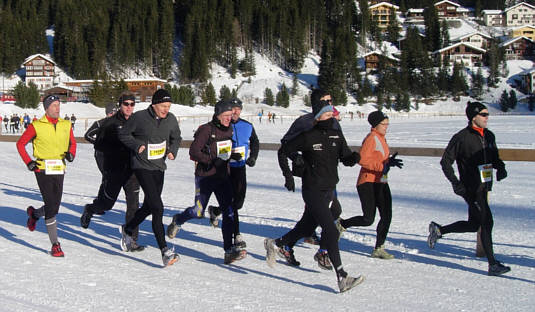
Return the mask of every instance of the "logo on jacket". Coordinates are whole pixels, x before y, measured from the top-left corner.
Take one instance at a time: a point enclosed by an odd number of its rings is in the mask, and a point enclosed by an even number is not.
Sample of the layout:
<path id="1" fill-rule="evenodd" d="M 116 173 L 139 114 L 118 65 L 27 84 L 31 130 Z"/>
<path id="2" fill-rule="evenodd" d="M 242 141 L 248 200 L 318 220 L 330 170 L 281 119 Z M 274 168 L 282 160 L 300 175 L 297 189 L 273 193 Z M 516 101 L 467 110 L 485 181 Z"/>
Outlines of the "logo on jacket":
<path id="1" fill-rule="evenodd" d="M 316 144 L 313 144 L 312 149 L 313 147 L 313 150 L 319 151 L 323 150 L 322 148 L 322 144 L 320 143 Z"/>

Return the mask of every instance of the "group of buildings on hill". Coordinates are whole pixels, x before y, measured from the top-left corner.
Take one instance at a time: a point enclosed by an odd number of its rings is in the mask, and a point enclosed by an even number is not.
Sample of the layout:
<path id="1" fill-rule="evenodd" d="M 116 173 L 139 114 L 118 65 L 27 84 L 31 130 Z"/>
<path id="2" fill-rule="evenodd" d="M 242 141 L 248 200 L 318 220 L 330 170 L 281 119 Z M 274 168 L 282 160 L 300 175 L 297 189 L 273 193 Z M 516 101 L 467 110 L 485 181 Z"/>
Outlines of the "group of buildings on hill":
<path id="1" fill-rule="evenodd" d="M 492 42 L 497 43 L 504 51 L 506 60 L 535 60 L 535 6 L 522 2 L 502 10 L 483 10 L 480 16 L 475 16 L 474 8 L 466 8 L 453 1 L 443 0 L 434 4 L 439 20 L 445 20 L 452 25 L 461 25 L 463 21 L 469 21 L 476 25 L 476 30 L 450 39 L 450 45 L 430 53 L 441 61 L 445 59 L 451 62 L 462 62 L 465 66 L 472 67 L 481 66 L 483 58 Z M 424 9 L 417 8 L 409 9 L 405 12 L 401 12 L 399 7 L 387 1 L 369 1 L 369 8 L 371 16 L 377 22 L 379 29 L 386 30 L 392 16 L 396 16 L 398 20 L 405 28 L 413 26 L 419 29 L 424 29 L 418 26 L 424 23 Z M 364 62 L 367 73 L 378 67 L 379 62 L 385 62 L 393 66 L 399 65 L 399 58 L 395 55 L 388 55 L 380 51 L 372 51 L 364 54 Z M 521 72 L 521 87 L 525 93 L 534 93 L 535 68 Z M 405 38 L 401 38 L 398 43 L 398 47 L 402 47 Z M 420 35 L 425 36 L 424 31 Z"/>

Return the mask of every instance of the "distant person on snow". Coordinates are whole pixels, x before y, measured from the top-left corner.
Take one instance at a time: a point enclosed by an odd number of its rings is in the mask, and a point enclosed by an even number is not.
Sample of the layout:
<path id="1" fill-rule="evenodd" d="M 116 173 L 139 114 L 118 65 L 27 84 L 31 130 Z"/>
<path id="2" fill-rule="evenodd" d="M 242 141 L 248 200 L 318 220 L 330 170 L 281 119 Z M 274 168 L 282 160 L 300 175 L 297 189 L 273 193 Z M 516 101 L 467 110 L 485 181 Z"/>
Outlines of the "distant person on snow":
<path id="1" fill-rule="evenodd" d="M 56 218 L 62 198 L 65 164 L 65 160 L 73 162 L 76 152 L 76 143 L 70 123 L 60 118 L 60 105 L 59 98 L 54 95 L 48 95 L 43 101 L 45 115 L 37 121 L 32 122 L 21 136 L 16 145 L 20 155 L 29 170 L 34 172 L 44 203 L 43 207 L 36 209 L 30 205 L 27 209 L 28 218 L 27 226 L 30 231 L 34 231 L 39 218 L 44 216 L 47 230 L 52 247 L 50 252 L 53 257 L 63 257 L 64 253 L 58 240 Z M 32 160 L 24 148 L 31 140 L 35 160 Z"/>
<path id="2" fill-rule="evenodd" d="M 468 205 L 468 221 L 458 221 L 448 225 L 442 226 L 434 222 L 430 223 L 429 227 L 428 246 L 433 249 L 438 239 L 449 233 L 477 232 L 481 227 L 481 240 L 488 262 L 488 275 L 493 276 L 501 275 L 510 271 L 510 267 L 504 265 L 495 259 L 492 241 L 493 218 L 488 202 L 488 192 L 492 190 L 493 178 L 493 170 L 497 169 L 496 178 L 498 182 L 508 177 L 504 162 L 500 159 L 494 135 L 487 127 L 489 115 L 487 107 L 479 102 L 468 102 L 465 113 L 468 119 L 468 126 L 457 133 L 452 137 L 444 152 L 441 162 L 443 172 L 452 185 L 454 193 L 462 197 Z M 459 179 L 455 174 L 452 164 L 457 163 Z"/>

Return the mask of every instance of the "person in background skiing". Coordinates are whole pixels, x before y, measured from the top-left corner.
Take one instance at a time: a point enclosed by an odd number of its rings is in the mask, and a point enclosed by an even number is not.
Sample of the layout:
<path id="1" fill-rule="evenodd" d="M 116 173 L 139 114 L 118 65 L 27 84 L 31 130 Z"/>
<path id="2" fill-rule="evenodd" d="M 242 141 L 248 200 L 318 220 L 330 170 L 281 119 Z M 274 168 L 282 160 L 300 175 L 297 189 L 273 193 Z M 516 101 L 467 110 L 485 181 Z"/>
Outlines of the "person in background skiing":
<path id="1" fill-rule="evenodd" d="M 442 226 L 434 222 L 430 223 L 429 227 L 428 246 L 433 249 L 438 239 L 449 233 L 477 232 L 480 227 L 482 245 L 488 261 L 488 275 L 493 276 L 501 275 L 510 271 L 510 267 L 504 265 L 495 259 L 493 250 L 492 237 L 493 220 L 492 213 L 488 204 L 488 192 L 492 190 L 493 178 L 493 169 L 497 169 L 496 178 L 498 182 L 508 177 L 504 162 L 500 159 L 494 135 L 491 131 L 487 129 L 489 114 L 487 107 L 479 102 L 468 102 L 465 112 L 468 119 L 468 126 L 457 133 L 453 136 L 445 150 L 440 163 L 446 177 L 452 185 L 454 193 L 462 197 L 468 205 L 468 221 L 458 221 L 448 225 Z M 459 174 L 459 179 L 455 174 L 452 164 L 456 161 Z"/>
<path id="2" fill-rule="evenodd" d="M 165 240 L 165 232 L 163 224 L 163 217 L 164 207 L 161 197 L 164 181 L 164 173 L 166 169 L 165 159 L 175 160 L 181 142 L 180 129 L 176 117 L 169 111 L 172 101 L 169 92 L 164 89 L 159 89 L 152 95 L 152 103 L 147 109 L 139 111 L 131 115 L 120 130 L 118 135 L 119 139 L 131 152 L 130 160 L 132 169 L 144 193 L 144 199 L 142 207 L 137 210 L 133 218 L 127 223 L 120 227 L 122 236 L 121 241 L 121 248 L 125 251 L 132 251 L 134 241 L 132 236 L 135 230 L 148 216 L 152 214 L 152 228 L 159 248 L 161 252 L 164 267 L 171 265 L 179 260 L 179 256 L 173 250 L 169 249 Z"/>
<path id="3" fill-rule="evenodd" d="M 34 231 L 39 218 L 44 216 L 47 230 L 52 247 L 50 254 L 54 257 L 63 257 L 64 253 L 58 240 L 56 218 L 62 198 L 65 167 L 65 160 L 72 162 L 76 154 L 76 143 L 70 123 L 59 118 L 60 114 L 60 102 L 58 97 L 54 95 L 49 95 L 43 99 L 45 114 L 40 120 L 31 123 L 18 140 L 16 144 L 19 154 L 29 170 L 34 172 L 43 199 L 44 205 L 37 210 L 31 205 L 26 210 L 28 215 L 27 226 L 30 231 Z M 31 140 L 32 144 L 34 160 L 29 157 L 25 147 Z"/>
<path id="4" fill-rule="evenodd" d="M 232 107 L 232 118 L 231 123 L 233 132 L 232 143 L 232 152 L 241 154 L 242 158 L 238 160 L 230 159 L 230 177 L 233 189 L 233 199 L 232 203 L 234 227 L 233 238 L 234 236 L 234 245 L 239 248 L 246 248 L 246 244 L 241 235 L 239 225 L 239 216 L 238 212 L 243 206 L 245 198 L 247 185 L 246 174 L 246 165 L 252 167 L 255 165 L 259 150 L 259 141 L 254 129 L 253 125 L 249 122 L 240 118 L 241 113 L 243 106 L 241 100 L 236 98 L 230 100 Z M 217 217 L 221 212 L 218 206 L 209 206 L 208 209 L 212 226 L 217 227 L 218 222 Z"/>
<path id="5" fill-rule="evenodd" d="M 126 211 L 125 222 L 128 223 L 134 216 L 139 206 L 139 194 L 140 186 L 131 168 L 130 159 L 130 152 L 126 146 L 122 144 L 118 137 L 118 132 L 123 126 L 133 113 L 135 104 L 135 95 L 129 91 L 124 91 L 119 98 L 119 112 L 98 122 L 99 127 L 94 140 L 95 153 L 99 152 L 102 157 L 97 160 L 103 162 L 97 166 L 102 167 L 102 181 L 97 196 L 91 204 L 86 204 L 82 215 L 80 219 L 81 226 L 85 229 L 89 227 L 90 221 L 94 214 L 102 214 L 106 211 L 112 209 L 118 197 L 121 187 L 124 189 L 127 206 Z M 137 227 L 132 230 L 132 242 L 128 251 L 142 251 L 144 247 L 137 244 L 138 234 L 138 229 Z M 89 139 L 94 139 L 91 135 Z"/>
<path id="6" fill-rule="evenodd" d="M 246 250 L 232 245 L 232 236 L 234 231 L 233 212 L 232 206 L 233 192 L 229 169 L 229 159 L 240 160 L 244 157 L 239 153 L 232 152 L 232 140 L 233 134 L 231 125 L 232 113 L 232 105 L 230 101 L 221 100 L 216 103 L 212 120 L 200 126 L 194 134 L 194 139 L 189 149 L 190 159 L 196 162 L 195 169 L 195 192 L 194 206 L 188 208 L 181 213 L 175 214 L 167 229 L 167 233 L 170 238 L 174 238 L 184 223 L 193 218 L 202 218 L 212 193 L 214 193 L 223 214 L 222 229 L 224 256 L 224 263 L 229 264 L 235 261 L 243 259 L 246 255 Z"/>
<path id="7" fill-rule="evenodd" d="M 350 150 L 341 131 L 333 130 L 333 109 L 331 95 L 328 94 L 313 102 L 313 114 L 316 121 L 314 127 L 310 130 L 300 134 L 285 144 L 281 145 L 279 152 L 279 165 L 285 178 L 285 187 L 290 191 L 295 191 L 295 185 L 293 176 L 288 164 L 287 157 L 299 151 L 301 152 L 305 165 L 302 178 L 302 196 L 305 202 L 305 209 L 301 219 L 292 230 L 278 240 L 283 245 L 303 237 L 310 232 L 310 227 L 314 228 L 318 223 L 322 228 L 322 236 L 321 240 L 325 245 L 329 255 L 317 253 L 315 257 L 329 257 L 336 274 L 340 292 L 344 292 L 363 282 L 363 276 L 353 277 L 349 276 L 343 268 L 340 256 L 337 237 L 338 233 L 328 204 L 334 199 L 335 189 L 338 182 L 338 166 L 340 159 L 345 166 L 355 166 L 359 154 Z M 276 239 L 266 238 L 264 244 L 266 251 L 266 260 L 269 266 L 274 266 L 276 254 Z"/>
<path id="8" fill-rule="evenodd" d="M 348 228 L 355 226 L 369 226 L 373 224 L 377 208 L 381 217 L 376 229 L 377 233 L 375 248 L 371 254 L 372 258 L 389 259 L 394 259 L 393 255 L 385 251 L 384 246 L 391 222 L 392 214 L 392 198 L 388 182 L 388 175 L 390 168 L 394 166 L 401 169 L 403 165 L 402 160 L 397 158 L 397 152 L 390 157 L 389 148 L 385 138 L 389 123 L 388 117 L 380 111 L 374 111 L 368 115 L 368 121 L 372 127 L 370 132 L 363 141 L 360 151 L 361 158 L 359 163 L 361 167 L 357 182 L 357 190 L 361 203 L 363 215 L 350 218 L 345 220 L 340 218 L 335 222 L 340 234 Z"/>

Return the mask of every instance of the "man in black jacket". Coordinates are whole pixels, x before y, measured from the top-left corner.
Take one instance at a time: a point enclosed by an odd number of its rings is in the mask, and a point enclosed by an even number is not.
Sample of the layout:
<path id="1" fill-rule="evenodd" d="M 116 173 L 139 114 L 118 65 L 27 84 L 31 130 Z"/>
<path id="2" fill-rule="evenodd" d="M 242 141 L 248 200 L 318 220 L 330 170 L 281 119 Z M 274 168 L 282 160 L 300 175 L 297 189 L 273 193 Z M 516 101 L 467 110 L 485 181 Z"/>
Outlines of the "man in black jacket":
<path id="1" fill-rule="evenodd" d="M 493 169 L 497 170 L 497 182 L 507 177 L 504 163 L 499 157 L 494 134 L 487 127 L 489 113 L 486 106 L 478 102 L 468 102 L 466 112 L 469 123 L 467 127 L 455 134 L 450 141 L 444 152 L 441 162 L 442 169 L 446 177 L 452 184 L 454 193 L 462 197 L 468 205 L 468 221 L 460 221 L 444 226 L 431 221 L 429 228 L 428 244 L 430 248 L 434 248 L 436 241 L 444 235 L 450 233 L 477 232 L 480 227 L 482 244 L 488 260 L 488 275 L 495 276 L 510 272 L 510 267 L 503 265 L 495 259 L 492 244 L 492 236 L 493 218 L 488 202 L 488 192 L 492 190 L 493 174 Z M 452 166 L 453 162 L 457 162 L 460 179 L 456 177 Z"/>
<path id="2" fill-rule="evenodd" d="M 132 219 L 139 206 L 139 194 L 140 186 L 130 166 L 130 151 L 119 140 L 118 135 L 118 131 L 130 117 L 134 111 L 135 101 L 135 96 L 130 90 L 122 93 L 119 99 L 119 111 L 115 114 L 102 120 L 97 123 L 96 131 L 87 132 L 85 136 L 92 140 L 94 145 L 97 164 L 102 173 L 102 179 L 97 198 L 94 199 L 93 203 L 85 205 L 84 211 L 80 220 L 82 228 L 88 228 L 93 214 L 102 214 L 106 211 L 112 209 L 118 197 L 121 187 L 124 188 L 127 205 L 125 218 L 127 223 Z M 129 251 L 141 251 L 145 248 L 137 244 L 138 232 L 137 226 L 133 231 L 132 236 L 133 240 Z"/>
<path id="3" fill-rule="evenodd" d="M 144 199 L 142 207 L 137 210 L 132 220 L 121 227 L 121 248 L 125 251 L 131 250 L 133 241 L 132 236 L 135 228 L 139 226 L 148 216 L 152 214 L 152 227 L 158 246 L 161 250 L 163 265 L 168 266 L 178 261 L 179 257 L 175 252 L 167 247 L 163 222 L 163 214 L 164 208 L 161 196 L 164 182 L 165 159 L 175 160 L 181 141 L 180 130 L 176 117 L 169 111 L 171 104 L 171 97 L 167 90 L 159 89 L 153 94 L 152 103 L 147 109 L 134 113 L 119 131 L 119 139 L 130 151 L 130 159 L 132 168 L 144 192 Z"/>
<path id="4" fill-rule="evenodd" d="M 292 230 L 279 239 L 283 245 L 296 240 L 310 233 L 310 226 L 315 227 L 318 223 L 322 228 L 322 239 L 325 243 L 328 255 L 336 273 L 340 292 L 346 291 L 363 282 L 363 277 L 359 276 L 355 278 L 348 275 L 343 269 L 338 246 L 338 233 L 329 206 L 334 196 L 334 191 L 339 180 L 337 169 L 340 159 L 345 166 L 354 166 L 357 162 L 358 154 L 349 149 L 342 132 L 333 129 L 333 110 L 331 97 L 328 93 L 318 101 L 313 103 L 313 109 L 315 124 L 311 130 L 302 133 L 282 146 L 279 154 L 285 157 L 279 157 L 279 164 L 285 178 L 285 187 L 291 191 L 295 190 L 294 178 L 288 165 L 287 156 L 298 151 L 302 152 L 305 165 L 302 178 L 302 195 L 305 202 L 305 210 L 301 219 Z M 266 238 L 264 242 L 267 254 L 266 259 L 269 266 L 273 266 L 275 262 L 275 239 Z"/>

